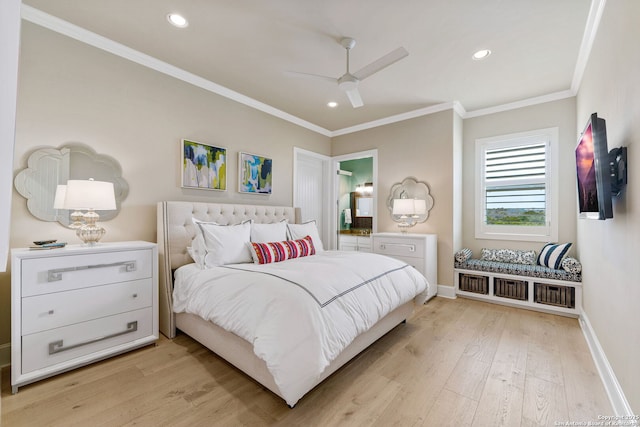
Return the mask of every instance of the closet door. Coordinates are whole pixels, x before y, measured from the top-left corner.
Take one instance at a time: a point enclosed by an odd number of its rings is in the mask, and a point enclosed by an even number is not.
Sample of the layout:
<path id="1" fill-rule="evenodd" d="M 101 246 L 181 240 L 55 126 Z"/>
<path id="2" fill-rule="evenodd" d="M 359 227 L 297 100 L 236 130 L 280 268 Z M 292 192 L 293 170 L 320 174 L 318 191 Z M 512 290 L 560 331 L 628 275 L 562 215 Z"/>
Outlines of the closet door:
<path id="1" fill-rule="evenodd" d="M 300 149 L 295 149 L 294 153 L 294 189 L 293 206 L 301 208 L 302 222 L 315 220 L 324 248 L 330 248 L 329 229 L 329 203 L 330 183 L 328 170 L 330 166 L 330 158 L 316 153 Z"/>

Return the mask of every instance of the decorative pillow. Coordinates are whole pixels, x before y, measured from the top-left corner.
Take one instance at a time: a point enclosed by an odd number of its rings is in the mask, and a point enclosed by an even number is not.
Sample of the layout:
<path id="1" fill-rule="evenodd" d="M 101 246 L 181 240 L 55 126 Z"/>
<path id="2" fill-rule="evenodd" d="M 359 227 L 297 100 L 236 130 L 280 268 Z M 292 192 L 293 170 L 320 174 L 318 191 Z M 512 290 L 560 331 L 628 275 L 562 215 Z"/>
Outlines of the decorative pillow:
<path id="1" fill-rule="evenodd" d="M 261 243 L 270 242 L 277 242 L 287 240 L 287 220 L 285 219 L 277 223 L 261 224 L 251 222 L 251 234 L 250 238 L 251 242 Z"/>
<path id="2" fill-rule="evenodd" d="M 536 255 L 535 251 L 504 249 L 489 249 L 483 248 L 481 251 L 481 259 L 487 261 L 503 262 L 507 263 L 522 264 L 536 264 Z"/>
<path id="3" fill-rule="evenodd" d="M 204 269 L 204 259 L 206 254 L 206 250 L 205 246 L 204 239 L 201 232 L 199 231 L 194 238 L 190 247 L 187 247 L 187 251 L 193 260 L 199 268 Z M 199 227 L 197 227 L 198 231 Z"/>
<path id="4" fill-rule="evenodd" d="M 581 273 L 582 268 L 581 264 L 577 259 L 570 257 L 566 256 L 562 261 L 561 265 L 563 269 L 571 273 L 578 274 L 576 273 Z"/>
<path id="5" fill-rule="evenodd" d="M 537 263 L 542 266 L 554 269 L 560 269 L 563 258 L 566 256 L 572 244 L 570 243 L 559 244 L 547 243 L 542 249 L 538 257 Z"/>
<path id="6" fill-rule="evenodd" d="M 284 261 L 290 259 L 312 255 L 316 253 L 312 239 L 309 235 L 304 238 L 297 240 L 288 240 L 277 242 L 272 242 L 260 243 L 252 242 L 249 244 L 254 262 L 255 263 L 264 264 Z"/>
<path id="7" fill-rule="evenodd" d="M 535 265 L 536 261 L 536 252 L 533 250 L 511 250 L 512 253 L 510 257 L 511 258 L 509 262 L 517 264 Z"/>
<path id="8" fill-rule="evenodd" d="M 481 259 L 485 261 L 500 261 L 501 258 L 498 252 L 502 250 L 500 249 L 494 249 L 482 248 L 481 251 Z"/>
<path id="9" fill-rule="evenodd" d="M 214 223 L 197 222 L 197 225 L 204 239 L 205 252 L 204 259 L 202 264 L 203 268 L 209 268 L 214 266 L 241 263 L 248 263 L 252 261 L 252 257 L 249 249 L 246 244 L 250 242 L 250 236 L 251 224 L 249 220 L 240 224 L 234 225 L 221 225 Z"/>
<path id="10" fill-rule="evenodd" d="M 464 248 L 455 253 L 454 257 L 456 261 L 462 263 L 467 261 L 472 255 L 472 251 L 468 248 Z"/>
<path id="11" fill-rule="evenodd" d="M 316 251 L 319 252 L 323 251 L 323 245 L 321 240 L 317 229 L 315 220 L 314 220 L 301 224 L 287 224 L 287 228 L 288 236 L 289 240 L 294 240 L 301 239 L 307 236 L 310 236 L 313 242 Z"/>

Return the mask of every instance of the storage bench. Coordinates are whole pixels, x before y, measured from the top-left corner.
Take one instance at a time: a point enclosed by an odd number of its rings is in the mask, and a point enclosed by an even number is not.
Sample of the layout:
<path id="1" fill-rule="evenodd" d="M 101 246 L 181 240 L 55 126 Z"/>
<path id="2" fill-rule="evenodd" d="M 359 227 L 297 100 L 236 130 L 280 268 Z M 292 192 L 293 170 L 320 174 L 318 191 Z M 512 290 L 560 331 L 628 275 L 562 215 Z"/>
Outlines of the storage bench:
<path id="1" fill-rule="evenodd" d="M 469 258 L 461 262 L 456 259 L 454 267 L 456 295 L 483 300 L 491 302 L 558 314 L 577 317 L 581 311 L 582 287 L 580 272 L 572 272 L 562 269 L 553 269 L 537 265 L 488 261 Z"/>

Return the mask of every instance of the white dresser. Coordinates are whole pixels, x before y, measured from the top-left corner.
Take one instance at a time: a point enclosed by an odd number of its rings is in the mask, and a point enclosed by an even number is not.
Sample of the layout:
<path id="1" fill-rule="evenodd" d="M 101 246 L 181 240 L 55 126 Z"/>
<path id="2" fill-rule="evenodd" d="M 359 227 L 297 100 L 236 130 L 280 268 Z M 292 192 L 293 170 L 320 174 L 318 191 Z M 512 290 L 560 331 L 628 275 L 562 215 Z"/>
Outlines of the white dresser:
<path id="1" fill-rule="evenodd" d="M 373 252 L 389 256 L 403 261 L 415 268 L 426 277 L 430 285 L 426 296 L 428 300 L 437 294 L 437 235 L 433 234 L 389 233 L 372 233 L 372 240 Z"/>
<path id="2" fill-rule="evenodd" d="M 339 234 L 339 250 L 346 251 L 351 251 L 372 252 L 371 239 L 370 235 L 361 235 L 343 234 Z"/>
<path id="3" fill-rule="evenodd" d="M 60 249 L 42 250 L 12 249 L 12 359 L 11 376 L 12 392 L 16 393 L 20 386 L 139 347 L 154 343 L 158 338 L 158 261 L 156 244 L 147 242 L 123 242 L 119 243 L 101 243 L 92 247 L 73 245 Z"/>

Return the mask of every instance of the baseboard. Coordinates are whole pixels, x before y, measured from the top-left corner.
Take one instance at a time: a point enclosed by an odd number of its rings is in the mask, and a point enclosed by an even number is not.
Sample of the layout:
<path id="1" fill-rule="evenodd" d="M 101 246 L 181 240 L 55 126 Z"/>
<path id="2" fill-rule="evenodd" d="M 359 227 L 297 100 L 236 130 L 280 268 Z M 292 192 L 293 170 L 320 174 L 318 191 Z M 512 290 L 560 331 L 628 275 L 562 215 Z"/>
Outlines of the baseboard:
<path id="1" fill-rule="evenodd" d="M 437 296 L 440 297 L 451 299 L 456 299 L 455 287 L 451 286 L 438 285 L 438 291 Z"/>
<path id="2" fill-rule="evenodd" d="M 0 368 L 10 365 L 11 361 L 11 343 L 8 343 L 0 345 Z"/>
<path id="3" fill-rule="evenodd" d="M 583 311 L 579 319 L 580 325 L 590 350 L 593 359 L 600 376 L 613 409 L 614 415 L 619 416 L 629 416 L 634 414 L 614 373 L 591 325 L 585 312 Z"/>

